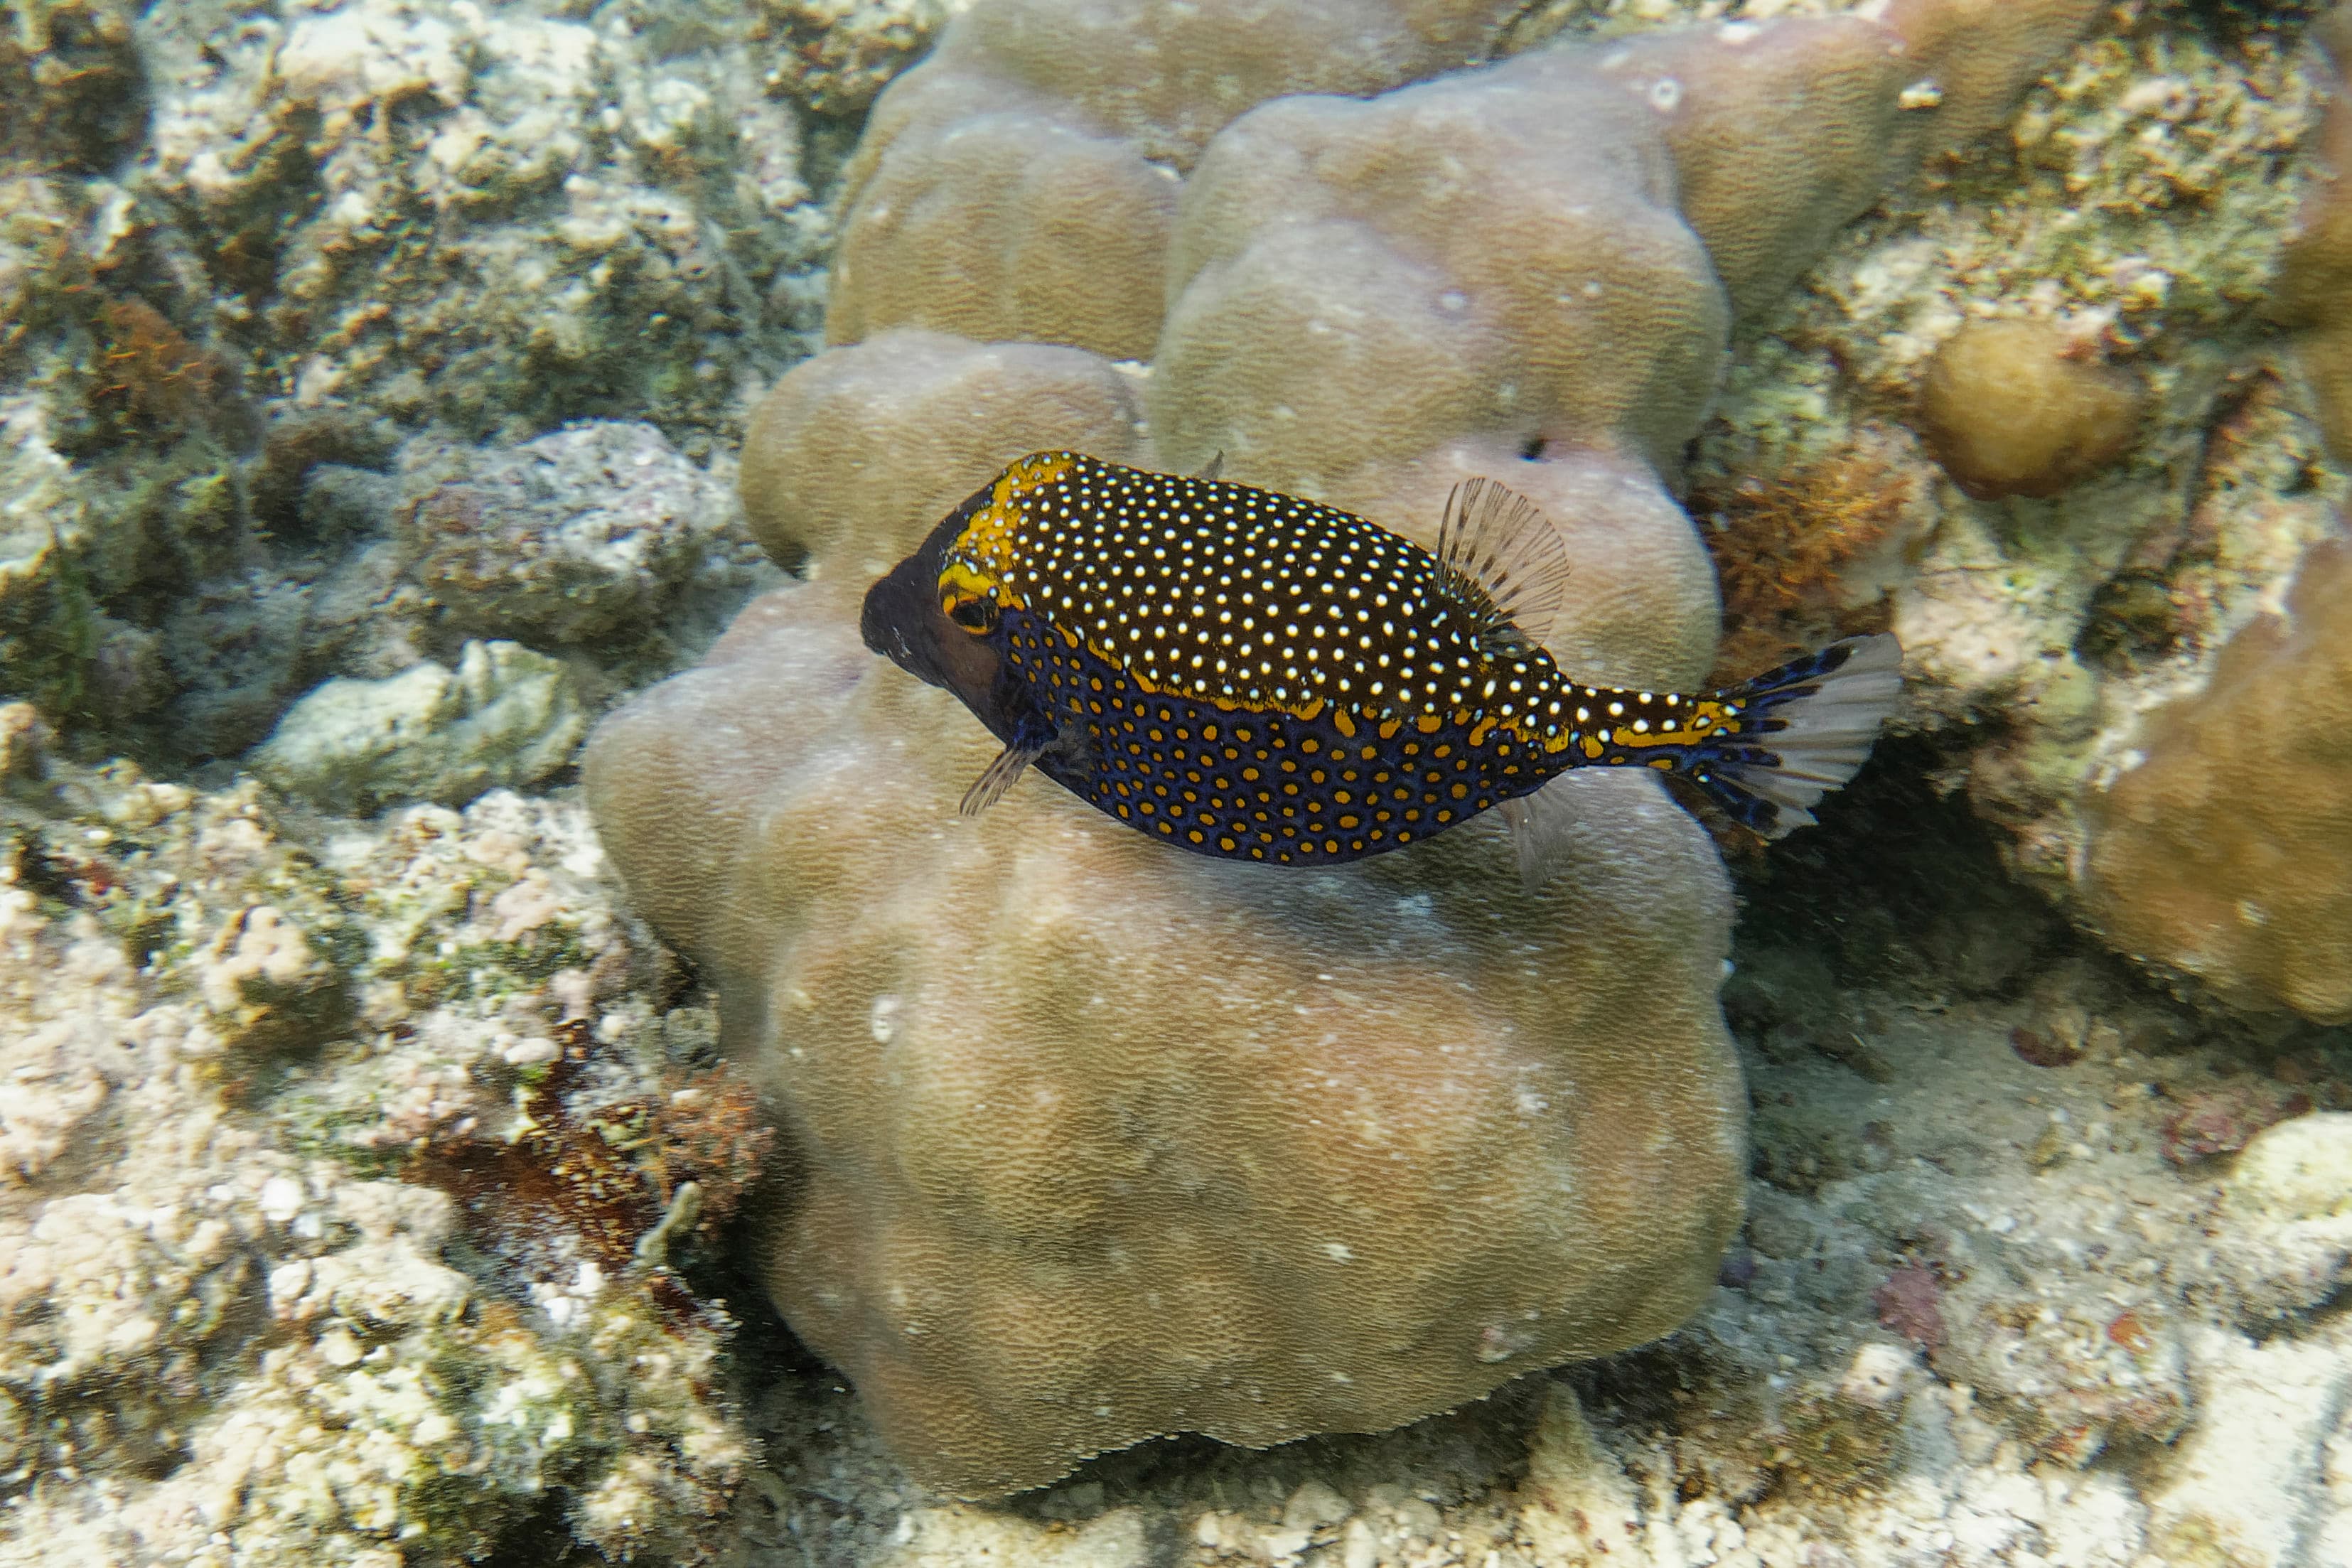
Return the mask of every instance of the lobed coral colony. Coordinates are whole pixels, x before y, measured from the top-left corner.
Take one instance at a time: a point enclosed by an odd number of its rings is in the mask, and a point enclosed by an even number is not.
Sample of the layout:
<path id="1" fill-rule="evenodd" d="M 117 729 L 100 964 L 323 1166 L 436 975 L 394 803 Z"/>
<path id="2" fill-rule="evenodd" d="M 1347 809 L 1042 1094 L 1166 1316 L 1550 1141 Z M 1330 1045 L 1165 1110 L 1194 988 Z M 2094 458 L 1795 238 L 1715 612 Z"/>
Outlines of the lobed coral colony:
<path id="1" fill-rule="evenodd" d="M 2203 689 L 2153 710 L 2137 731 L 2138 746 L 2095 803 L 2087 879 L 2095 907 L 2118 946 L 2203 978 L 2240 1003 L 2276 998 L 2317 1019 L 2352 1020 L 2352 819 L 2344 812 L 2342 777 L 2352 752 L 2352 544 L 2335 540 L 2313 548 L 2297 574 L 2283 614 L 2261 616 L 2229 640 Z"/>
<path id="2" fill-rule="evenodd" d="M 767 551 L 815 580 L 758 601 L 699 669 L 651 690 L 599 729 L 583 763 L 599 828 L 646 916 L 719 986 L 731 1048 L 777 1105 L 793 1191 L 767 1225 L 767 1286 L 798 1333 L 852 1376 L 887 1440 L 924 1481 L 965 1496 L 1036 1487 L 1091 1454 L 1181 1430 L 1247 1444 L 1391 1426 L 1472 1399 L 1519 1373 L 1654 1338 L 1696 1307 L 1740 1210 L 1745 1102 L 1716 1000 L 1730 909 L 1706 834 L 1647 777 L 1582 777 L 1586 807 L 1552 892 L 1522 894 L 1500 838 L 1469 827 L 1403 858 L 1289 877 L 1168 854 L 1055 792 L 1014 793 L 976 823 L 950 812 L 994 748 L 950 699 L 873 658 L 858 642 L 858 595 L 1007 459 L 1037 448 L 1228 477 L 1347 507 L 1430 542 L 1447 489 L 1469 474 L 1500 477 L 1553 520 L 1577 589 L 1546 646 L 1580 679 L 1689 691 L 1713 663 L 1718 607 L 1706 550 L 1665 487 L 1719 382 L 1733 324 L 1772 302 L 1848 220 L 2000 120 L 2097 12 L 2088 1 L 1895 0 L 1847 15 L 1733 23 L 1538 48 L 1488 65 L 1510 6 L 1426 4 L 1255 8 L 982 0 L 879 100 L 852 162 L 824 352 L 784 375 L 752 422 L 743 460 L 744 507 Z"/>

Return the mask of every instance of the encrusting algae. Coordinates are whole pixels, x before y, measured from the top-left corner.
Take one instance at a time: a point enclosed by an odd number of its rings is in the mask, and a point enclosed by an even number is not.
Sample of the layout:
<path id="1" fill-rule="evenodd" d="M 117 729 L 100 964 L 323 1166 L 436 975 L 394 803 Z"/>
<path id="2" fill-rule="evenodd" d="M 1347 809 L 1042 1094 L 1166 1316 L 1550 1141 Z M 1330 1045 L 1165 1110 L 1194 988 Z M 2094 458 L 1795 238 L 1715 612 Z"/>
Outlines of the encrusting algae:
<path id="1" fill-rule="evenodd" d="M 967 814 L 991 805 L 1032 763 L 1100 810 L 1186 848 L 1234 859 L 1328 865 L 1402 847 L 1503 805 L 1519 837 L 1522 869 L 1540 880 L 1546 812 L 1575 809 L 1543 786 L 1574 767 L 1643 765 L 1689 779 L 1748 827 L 1772 837 L 1813 821 L 1809 808 L 1856 771 L 1900 690 L 1900 648 L 1890 635 L 1851 639 L 1727 689 L 1698 696 L 1575 684 L 1542 647 L 1569 584 L 1560 536 L 1540 512 L 1499 483 L 1475 479 L 1455 489 L 1434 554 L 1354 514 L 1246 485 L 1146 472 L 1064 452 L 1028 456 L 947 517 L 921 549 L 868 593 L 862 619 L 866 646 L 961 697 L 1006 747 L 965 798 Z"/>

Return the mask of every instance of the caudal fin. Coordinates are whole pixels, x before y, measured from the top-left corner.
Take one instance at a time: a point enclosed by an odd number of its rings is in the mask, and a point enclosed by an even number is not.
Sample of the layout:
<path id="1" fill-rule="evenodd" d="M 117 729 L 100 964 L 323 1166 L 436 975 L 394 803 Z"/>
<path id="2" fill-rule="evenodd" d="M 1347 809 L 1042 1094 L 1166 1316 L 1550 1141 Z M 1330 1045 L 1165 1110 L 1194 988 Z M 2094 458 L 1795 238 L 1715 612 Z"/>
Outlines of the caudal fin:
<path id="1" fill-rule="evenodd" d="M 1893 634 L 1850 637 L 1716 694 L 1714 699 L 1738 710 L 1738 731 L 1702 747 L 1692 756 L 1685 773 L 1744 825 L 1769 839 L 1815 822 L 1811 809 L 1824 795 L 1848 782 L 1868 756 L 1874 740 L 1900 699 L 1902 649 Z"/>

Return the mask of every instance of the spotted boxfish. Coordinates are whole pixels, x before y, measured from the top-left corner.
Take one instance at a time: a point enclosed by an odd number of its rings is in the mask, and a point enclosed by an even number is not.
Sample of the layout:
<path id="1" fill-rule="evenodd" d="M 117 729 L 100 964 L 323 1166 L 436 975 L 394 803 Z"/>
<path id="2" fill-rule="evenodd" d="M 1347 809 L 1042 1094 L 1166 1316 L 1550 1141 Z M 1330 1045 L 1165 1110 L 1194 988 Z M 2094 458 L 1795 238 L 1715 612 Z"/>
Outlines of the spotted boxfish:
<path id="1" fill-rule="evenodd" d="M 915 552 L 869 589 L 861 618 L 866 646 L 961 700 L 1003 746 L 962 800 L 966 814 L 982 812 L 1033 767 L 1102 811 L 1151 836 L 1211 857 L 1290 865 L 1334 865 L 1417 843 L 1499 806 L 1515 832 L 1528 880 L 1543 879 L 1544 812 L 1575 807 L 1543 786 L 1578 767 L 1648 767 L 1688 780 L 1747 827 L 1771 838 L 1814 821 L 1811 807 L 1855 773 L 1899 693 L 1900 647 L 1889 634 L 1851 637 L 1739 684 L 1698 695 L 1579 683 L 1560 669 L 1540 642 L 1570 592 L 1565 546 L 1535 505 L 1494 480 L 1468 479 L 1449 497 L 1433 553 L 1364 518 L 1309 500 L 1213 478 L 1147 472 L 1064 451 L 1022 458 L 947 516 Z"/>

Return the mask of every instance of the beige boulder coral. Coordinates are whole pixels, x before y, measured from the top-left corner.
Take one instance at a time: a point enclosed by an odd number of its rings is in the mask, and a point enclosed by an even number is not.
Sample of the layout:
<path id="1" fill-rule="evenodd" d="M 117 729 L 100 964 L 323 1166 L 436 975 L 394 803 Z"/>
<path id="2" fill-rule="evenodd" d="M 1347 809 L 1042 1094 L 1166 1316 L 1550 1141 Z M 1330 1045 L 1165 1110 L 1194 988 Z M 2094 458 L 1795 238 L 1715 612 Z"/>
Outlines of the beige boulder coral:
<path id="1" fill-rule="evenodd" d="M 967 11 L 948 28 L 932 56 L 882 95 L 845 176 L 845 224 L 829 304 L 827 337 L 845 343 L 895 325 L 922 326 L 983 340 L 1024 339 L 1073 344 L 1122 359 L 1149 355 L 1161 310 L 1160 273 L 1181 177 L 1210 138 L 1235 115 L 1272 97 L 1304 92 L 1371 93 L 1475 60 L 1515 9 L 1496 0 L 1347 0 L 1321 5 L 1164 5 L 1147 0 L 997 0 Z"/>
<path id="2" fill-rule="evenodd" d="M 585 765 L 596 819 L 642 910 L 719 984 L 731 1045 L 782 1110 L 794 1190 L 766 1237 L 768 1285 L 797 1332 L 851 1375 L 891 1447 L 926 1482 L 966 1495 L 1042 1485 L 1089 1454 L 1180 1430 L 1258 1446 L 1320 1431 L 1381 1429 L 1475 1397 L 1521 1372 L 1654 1338 L 1697 1307 L 1740 1211 L 1745 1096 L 1714 997 L 1727 940 L 1728 889 L 1706 834 L 1645 778 L 1592 778 L 1573 872 L 1541 900 L 1520 893 L 1502 835 L 1475 830 L 1331 875 L 1296 875 L 1171 854 L 1038 780 L 972 822 L 951 805 L 993 746 L 947 694 L 912 682 L 858 643 L 856 584 L 814 584 L 755 604 L 700 669 L 658 688 L 605 723 Z"/>
<path id="3" fill-rule="evenodd" d="M 2092 801 L 2086 892 L 2093 911 L 2115 943 L 2137 955 L 2202 978 L 2228 1000 L 2258 1007 L 2285 1005 L 2318 1020 L 2352 1020 L 2352 545 L 2339 540 L 2314 547 L 2295 577 L 2284 615 L 2261 617 L 2231 638 L 2202 690 L 2156 710 L 2144 720 L 2133 754 L 2139 760 Z"/>
<path id="4" fill-rule="evenodd" d="M 1142 437 L 1139 387 L 1108 362 L 1083 350 L 1037 343 L 979 344 L 937 332 L 903 328 L 803 362 L 781 378 L 756 409 L 744 438 L 740 481 L 748 521 L 762 550 L 787 565 L 831 556 L 872 576 L 896 563 L 943 515 L 1012 458 L 1032 450 L 1069 447 L 1125 463 L 1149 462 Z"/>
<path id="5" fill-rule="evenodd" d="M 1277 100 L 1239 118 L 1212 143 L 1185 186 L 1169 271 L 1170 309 L 1156 354 L 1150 409 L 1156 445 L 1177 468 L 1221 448 L 1245 476 L 1348 504 L 1380 468 L 1410 462 L 1447 441 L 1475 437 L 1554 459 L 1612 448 L 1671 471 L 1717 389 L 1733 319 L 1778 296 L 1838 229 L 1917 171 L 1927 157 L 1985 129 L 2095 12 L 2084 0 L 2012 7 L 1971 31 L 1950 26 L 1952 6 L 1924 2 L 1830 17 L 1727 23 L 1591 46 L 1552 47 L 1364 100 L 1317 96 Z"/>

